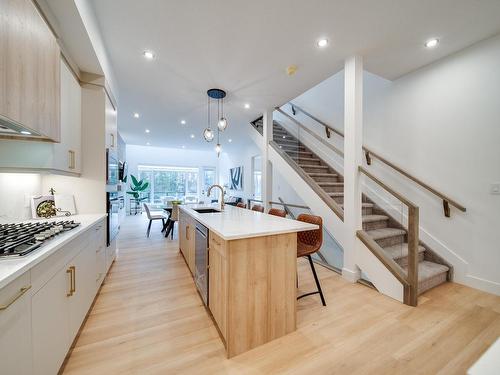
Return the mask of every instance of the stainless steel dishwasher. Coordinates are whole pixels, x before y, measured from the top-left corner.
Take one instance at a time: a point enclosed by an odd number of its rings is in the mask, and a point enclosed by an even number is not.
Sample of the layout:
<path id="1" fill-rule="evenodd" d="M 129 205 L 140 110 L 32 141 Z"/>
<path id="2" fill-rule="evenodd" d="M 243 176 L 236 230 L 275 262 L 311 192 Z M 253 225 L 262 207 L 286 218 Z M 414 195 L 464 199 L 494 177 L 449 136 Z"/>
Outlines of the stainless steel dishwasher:
<path id="1" fill-rule="evenodd" d="M 196 221 L 195 249 L 195 280 L 196 286 L 202 298 L 205 305 L 208 306 L 209 293 L 208 280 L 208 228 Z"/>

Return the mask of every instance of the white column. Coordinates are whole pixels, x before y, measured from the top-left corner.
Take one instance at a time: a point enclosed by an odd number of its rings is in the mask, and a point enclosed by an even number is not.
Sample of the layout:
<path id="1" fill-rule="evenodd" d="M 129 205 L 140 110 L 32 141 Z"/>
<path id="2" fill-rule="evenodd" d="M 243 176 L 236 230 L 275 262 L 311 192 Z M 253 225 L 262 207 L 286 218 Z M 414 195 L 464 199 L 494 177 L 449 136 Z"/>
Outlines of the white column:
<path id="1" fill-rule="evenodd" d="M 358 168 L 362 161 L 363 119 L 363 62 L 361 57 L 357 56 L 349 57 L 345 62 L 345 67 L 344 130 L 344 221 L 346 232 L 346 237 L 344 251 L 344 264 L 342 273 L 344 278 L 352 282 L 356 282 L 360 278 L 360 273 L 359 269 L 356 265 L 356 231 L 362 228 L 361 207 L 361 189 Z"/>
<path id="2" fill-rule="evenodd" d="M 269 202 L 272 198 L 272 165 L 269 159 L 269 143 L 273 138 L 273 113 L 274 109 L 267 109 L 263 114 L 263 130 L 262 143 L 262 176 L 261 180 L 262 184 L 262 198 L 266 213 L 269 207 Z"/>

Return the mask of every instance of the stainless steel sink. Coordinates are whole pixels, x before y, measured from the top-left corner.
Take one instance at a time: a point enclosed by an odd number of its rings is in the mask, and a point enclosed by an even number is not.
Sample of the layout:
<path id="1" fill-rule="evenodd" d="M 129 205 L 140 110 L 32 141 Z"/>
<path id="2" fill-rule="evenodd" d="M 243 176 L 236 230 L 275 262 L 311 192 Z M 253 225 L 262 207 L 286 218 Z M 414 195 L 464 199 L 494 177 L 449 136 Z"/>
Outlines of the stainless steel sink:
<path id="1" fill-rule="evenodd" d="M 201 214 L 206 213 L 218 213 L 221 211 L 213 208 L 199 208 L 197 209 L 192 209 L 195 211 Z"/>

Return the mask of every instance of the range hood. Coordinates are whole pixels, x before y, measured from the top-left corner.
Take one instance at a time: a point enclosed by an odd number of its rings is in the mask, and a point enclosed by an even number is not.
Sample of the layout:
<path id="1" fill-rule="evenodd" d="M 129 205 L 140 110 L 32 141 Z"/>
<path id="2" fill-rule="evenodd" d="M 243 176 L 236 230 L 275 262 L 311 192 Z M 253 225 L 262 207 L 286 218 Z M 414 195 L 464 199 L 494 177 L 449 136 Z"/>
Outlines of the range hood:
<path id="1" fill-rule="evenodd" d="M 0 136 L 4 135 L 19 136 L 25 137 L 29 136 L 33 136 L 38 137 L 42 136 L 41 134 L 36 132 L 31 129 L 25 127 L 7 118 L 0 115 Z"/>

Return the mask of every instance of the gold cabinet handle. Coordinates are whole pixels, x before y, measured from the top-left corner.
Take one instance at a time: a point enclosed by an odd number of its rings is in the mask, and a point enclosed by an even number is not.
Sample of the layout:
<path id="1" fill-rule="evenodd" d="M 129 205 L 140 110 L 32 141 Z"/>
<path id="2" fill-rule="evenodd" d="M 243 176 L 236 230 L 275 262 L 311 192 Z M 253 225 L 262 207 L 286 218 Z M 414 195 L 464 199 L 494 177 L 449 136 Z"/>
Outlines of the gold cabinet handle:
<path id="1" fill-rule="evenodd" d="M 72 281 L 73 282 L 72 291 L 74 294 L 76 291 L 76 268 L 75 266 L 71 266 L 72 269 L 73 273 L 72 271 L 73 276 Z"/>
<path id="2" fill-rule="evenodd" d="M 22 287 L 16 295 L 8 302 L 4 305 L 1 305 L 0 307 L 0 311 L 6 310 L 9 307 L 26 293 L 31 287 L 31 285 L 24 287 Z"/>
<path id="3" fill-rule="evenodd" d="M 68 293 L 67 292 L 67 297 L 69 297 L 73 295 L 76 289 L 75 288 L 75 266 L 70 266 L 65 272 L 70 274 L 70 289 Z"/>
<path id="4" fill-rule="evenodd" d="M 113 133 L 110 134 L 112 142 L 111 143 L 111 147 L 114 148 L 115 146 L 115 137 Z"/>
<path id="5" fill-rule="evenodd" d="M 189 235 L 188 237 L 189 229 L 189 225 L 186 226 L 186 232 L 185 230 L 186 234 L 185 233 L 186 240 L 189 240 Z"/>

